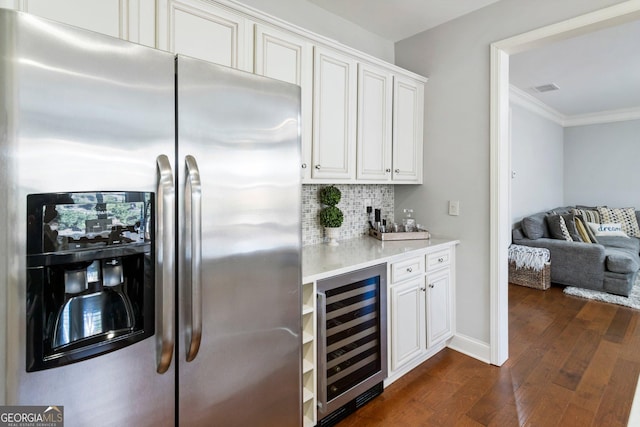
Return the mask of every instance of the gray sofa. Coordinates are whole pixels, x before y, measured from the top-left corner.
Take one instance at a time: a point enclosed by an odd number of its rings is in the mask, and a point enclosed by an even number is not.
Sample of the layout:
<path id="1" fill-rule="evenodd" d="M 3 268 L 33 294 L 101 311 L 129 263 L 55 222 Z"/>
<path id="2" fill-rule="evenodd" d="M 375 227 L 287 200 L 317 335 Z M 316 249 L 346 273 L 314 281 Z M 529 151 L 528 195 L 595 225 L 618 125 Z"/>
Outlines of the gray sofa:
<path id="1" fill-rule="evenodd" d="M 551 266 L 551 282 L 559 284 L 591 289 L 619 295 L 628 296 L 635 282 L 640 266 L 640 239 L 635 237 L 607 236 L 597 236 L 597 243 L 588 243 L 552 238 L 546 219 L 550 212 L 540 212 L 523 219 L 512 231 L 512 239 L 514 244 L 536 247 L 541 247 L 549 249 Z M 554 213 L 570 213 L 571 206 L 553 209 Z M 635 211 L 636 217 L 640 224 L 640 211 Z"/>

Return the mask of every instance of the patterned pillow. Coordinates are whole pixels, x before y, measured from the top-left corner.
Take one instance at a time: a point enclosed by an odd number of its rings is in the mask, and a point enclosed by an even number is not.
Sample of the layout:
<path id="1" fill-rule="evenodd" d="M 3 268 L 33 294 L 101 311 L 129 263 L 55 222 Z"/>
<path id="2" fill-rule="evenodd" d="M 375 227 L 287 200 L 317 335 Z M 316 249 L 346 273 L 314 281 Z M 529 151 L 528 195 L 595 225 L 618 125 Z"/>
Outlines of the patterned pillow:
<path id="1" fill-rule="evenodd" d="M 567 227 L 566 220 L 562 217 L 564 216 L 559 216 L 560 222 L 560 226 L 562 233 L 563 236 L 566 241 L 573 241 L 573 239 Z"/>
<path id="2" fill-rule="evenodd" d="M 587 209 L 581 208 L 572 209 L 572 213 L 576 215 L 580 215 L 585 221 L 594 223 L 598 223 L 602 222 L 600 215 L 599 210 L 593 209 Z"/>
<path id="3" fill-rule="evenodd" d="M 632 207 L 628 208 L 616 208 L 598 207 L 598 211 L 600 215 L 602 223 L 620 223 L 622 227 L 622 230 L 626 235 L 631 236 L 640 237 L 640 228 L 635 213 L 635 208 Z"/>
<path id="4" fill-rule="evenodd" d="M 598 242 L 591 228 L 587 226 L 587 222 L 583 220 L 582 216 L 575 216 L 575 220 L 574 218 L 576 228 L 583 242 L 588 243 L 598 243 Z"/>
<path id="5" fill-rule="evenodd" d="M 549 228 L 550 234 L 552 238 L 570 241 L 574 240 L 570 232 L 564 217 L 561 215 L 547 215 L 546 220 Z M 576 236 L 578 239 L 580 237 Z"/>

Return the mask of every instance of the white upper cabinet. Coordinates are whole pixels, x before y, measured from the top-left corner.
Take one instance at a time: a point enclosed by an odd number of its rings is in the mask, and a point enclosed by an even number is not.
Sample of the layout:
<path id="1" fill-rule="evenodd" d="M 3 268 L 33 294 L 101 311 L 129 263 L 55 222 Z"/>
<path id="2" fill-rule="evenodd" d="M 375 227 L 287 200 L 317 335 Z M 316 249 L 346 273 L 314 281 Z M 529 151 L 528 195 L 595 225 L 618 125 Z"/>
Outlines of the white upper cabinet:
<path id="1" fill-rule="evenodd" d="M 393 78 L 390 72 L 378 67 L 360 62 L 358 66 L 358 113 L 357 136 L 357 181 L 391 181 L 392 155 L 392 124 Z"/>
<path id="2" fill-rule="evenodd" d="M 198 0 L 189 0 L 175 1 L 171 0 L 167 2 L 160 2 L 158 26 L 159 41 L 157 46 L 161 49 L 205 60 L 222 65 L 251 72 L 253 71 L 252 59 L 253 53 L 252 23 L 243 15 L 221 6 L 216 6 L 212 3 Z"/>
<path id="3" fill-rule="evenodd" d="M 156 11 L 155 0 L 21 0 L 7 1 L 0 2 L 0 7 L 5 7 L 26 12 L 49 19 L 119 38 L 155 47 L 155 17 Z"/>
<path id="4" fill-rule="evenodd" d="M 348 181 L 353 181 L 355 177 L 357 95 L 357 62 L 353 57 L 322 47 L 314 47 L 314 72 L 313 133 L 313 159 L 312 179 L 330 179 Z"/>
<path id="5" fill-rule="evenodd" d="M 302 183 L 367 183 L 422 184 L 424 78 L 244 6 L 235 1 L 221 0 L 0 0 L 0 7 L 12 8 L 108 35 L 299 85 L 301 89 L 301 173 Z"/>
<path id="6" fill-rule="evenodd" d="M 393 141 L 393 181 L 401 183 L 422 183 L 423 122 L 424 100 L 424 83 L 400 75 L 396 75 L 394 79 Z"/>
<path id="7" fill-rule="evenodd" d="M 285 31 L 278 30 L 273 27 L 261 24 L 255 24 L 255 48 L 254 73 L 301 86 L 301 116 L 302 120 L 301 133 L 302 146 L 301 151 L 302 157 L 301 166 L 302 180 L 308 180 L 311 176 L 311 165 L 312 155 L 311 151 L 312 137 L 312 107 L 313 85 L 313 46 L 308 40 Z"/>

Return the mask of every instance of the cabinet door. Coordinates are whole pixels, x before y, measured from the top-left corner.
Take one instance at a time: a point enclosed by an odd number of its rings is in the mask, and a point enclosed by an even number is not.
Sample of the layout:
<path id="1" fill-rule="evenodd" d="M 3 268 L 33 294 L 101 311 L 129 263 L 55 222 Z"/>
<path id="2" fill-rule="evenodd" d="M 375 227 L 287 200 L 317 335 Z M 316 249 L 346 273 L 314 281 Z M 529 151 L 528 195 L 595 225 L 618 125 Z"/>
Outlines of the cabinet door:
<path id="1" fill-rule="evenodd" d="M 119 38 L 153 46 L 155 45 L 155 0 L 30 0 L 28 1 L 16 1 L 3 7 L 9 7 L 49 19 Z"/>
<path id="2" fill-rule="evenodd" d="M 391 181 L 392 134 L 392 97 L 393 91 L 392 74 L 382 69 L 368 64 L 360 63 L 358 67 L 358 108 L 357 135 L 357 180 Z"/>
<path id="3" fill-rule="evenodd" d="M 254 73 L 295 84 L 301 87 L 301 128 L 302 180 L 310 179 L 311 173 L 312 115 L 313 55 L 312 46 L 307 40 L 289 33 L 260 24 L 255 24 L 255 48 Z"/>
<path id="4" fill-rule="evenodd" d="M 393 182 L 422 183 L 422 166 L 423 122 L 424 100 L 424 84 L 403 76 L 396 75 L 394 81 L 393 141 Z"/>
<path id="5" fill-rule="evenodd" d="M 357 63 L 353 58 L 325 48 L 316 47 L 314 51 L 314 100 L 313 123 L 313 163 L 312 178 L 351 180 L 355 179 L 356 120 L 357 96 Z"/>
<path id="6" fill-rule="evenodd" d="M 424 276 L 391 286 L 391 371 L 396 370 L 422 353 L 425 348 L 425 293 Z"/>
<path id="7" fill-rule="evenodd" d="M 218 64 L 251 72 L 253 71 L 252 60 L 253 55 L 252 40 L 252 27 L 245 17 L 228 9 L 200 0 L 186 0 L 178 1 L 172 0 L 162 6 L 159 11 L 158 29 L 159 33 L 158 48 L 208 61 Z"/>
<path id="8" fill-rule="evenodd" d="M 427 275 L 427 348 L 442 341 L 451 337 L 452 333 L 451 286 L 451 271 L 448 267 Z"/>

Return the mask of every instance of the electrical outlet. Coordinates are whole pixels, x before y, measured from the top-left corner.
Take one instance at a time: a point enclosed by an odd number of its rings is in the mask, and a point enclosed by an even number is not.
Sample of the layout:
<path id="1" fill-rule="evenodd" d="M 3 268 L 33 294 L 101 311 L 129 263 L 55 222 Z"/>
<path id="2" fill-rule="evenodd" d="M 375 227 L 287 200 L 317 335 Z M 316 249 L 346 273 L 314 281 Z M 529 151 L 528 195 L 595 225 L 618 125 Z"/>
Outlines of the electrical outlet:
<path id="1" fill-rule="evenodd" d="M 449 201 L 449 208 L 448 206 L 449 215 L 454 216 L 458 216 L 459 214 L 459 201 Z"/>

